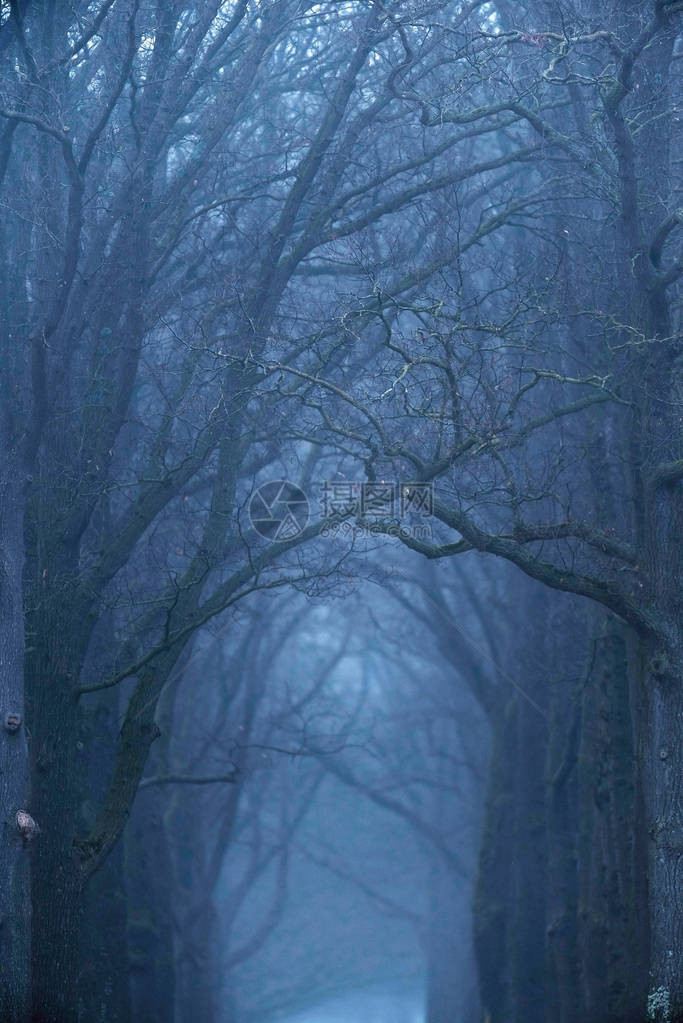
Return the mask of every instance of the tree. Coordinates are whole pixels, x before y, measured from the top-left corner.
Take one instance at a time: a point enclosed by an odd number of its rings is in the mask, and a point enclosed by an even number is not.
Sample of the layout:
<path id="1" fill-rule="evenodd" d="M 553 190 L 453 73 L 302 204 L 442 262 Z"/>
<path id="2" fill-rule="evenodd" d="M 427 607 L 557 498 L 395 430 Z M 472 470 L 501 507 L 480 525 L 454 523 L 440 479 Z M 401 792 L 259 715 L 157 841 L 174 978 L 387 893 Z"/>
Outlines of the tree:
<path id="1" fill-rule="evenodd" d="M 445 16 L 430 27 L 448 39 L 450 93 L 432 79 L 427 87 L 410 55 L 401 76 L 401 101 L 414 107 L 433 142 L 452 140 L 453 125 L 479 125 L 480 186 L 463 186 L 451 195 L 451 221 L 440 220 L 441 245 L 450 226 L 454 252 L 442 278 L 406 295 L 387 274 L 357 317 L 382 343 L 360 380 L 350 382 L 321 359 L 304 357 L 296 367 L 271 366 L 309 383 L 305 403 L 308 435 L 344 451 L 346 478 L 438 484 L 433 516 L 444 528 L 442 543 L 402 536 L 403 544 L 434 559 L 475 551 L 506 559 L 548 587 L 588 598 L 609 610 L 631 628 L 634 718 L 645 812 L 634 829 L 648 835 L 651 986 L 659 1015 L 683 1011 L 680 979 L 674 975 L 681 925 L 672 884 L 680 851 L 680 790 L 674 778 L 681 693 L 680 579 L 681 452 L 679 362 L 675 286 L 682 272 L 671 241 L 680 225 L 668 138 L 675 129 L 676 66 L 672 59 L 681 5 L 657 3 L 605 9 L 577 3 L 551 10 L 545 5 L 527 8 L 523 18 L 503 5 L 491 14 L 486 32 L 473 14 L 466 28 L 452 32 Z M 514 159 L 525 161 L 525 179 L 515 175 Z M 505 159 L 508 170 L 497 179 L 495 161 Z M 472 65 L 489 73 L 473 82 Z M 375 531 L 395 528 L 387 521 L 373 524 Z M 600 435 L 607 445 L 599 458 Z"/>
<path id="2" fill-rule="evenodd" d="M 8 413 L 9 404 L 4 393 L 0 411 L 0 446 L 2 461 L 0 470 L 0 615 L 3 625 L 0 641 L 0 691 L 3 697 L 1 710 L 0 801 L 3 816 L 0 843 L 0 874 L 3 878 L 0 899 L 0 1015 L 12 1020 L 12 1014 L 26 1016 L 30 995 L 29 953 L 30 941 L 30 891 L 28 873 L 27 845 L 34 836 L 27 830 L 28 822 L 18 815 L 28 815 L 29 762 L 24 719 L 23 661 L 24 657 L 24 628 L 22 600 L 23 539 L 22 475 L 13 423 Z"/>
<path id="3" fill-rule="evenodd" d="M 164 835 L 173 869 L 164 893 L 175 922 L 174 958 L 179 1012 L 188 1016 L 200 1009 L 206 1020 L 226 1014 L 222 986 L 229 990 L 231 971 L 255 955 L 277 925 L 286 906 L 289 858 L 293 840 L 314 800 L 321 779 L 320 771 L 293 791 L 285 775 L 270 760 L 281 760 L 289 748 L 296 757 L 298 748 L 297 732 L 327 677 L 344 652 L 335 649 L 300 689 L 290 693 L 291 702 L 278 706 L 277 687 L 272 685 L 273 664 L 281 658 L 288 637 L 307 615 L 297 595 L 259 609 L 243 627 L 239 643 L 228 658 L 219 635 L 205 653 L 201 674 L 206 682 L 206 660 L 212 663 L 211 684 L 204 700 L 197 702 L 199 664 L 185 673 L 183 691 L 176 690 L 173 713 L 176 722 L 171 763 L 142 781 L 142 787 L 162 787 L 174 795 L 163 804 Z M 236 928 L 244 907 L 271 875 L 275 883 L 256 923 Z M 173 769 L 173 758 L 193 762 L 193 770 Z M 293 729 L 295 735 L 283 746 L 283 730 Z M 199 785 L 192 796 L 186 788 Z"/>
<path id="4" fill-rule="evenodd" d="M 331 579 L 335 568 L 314 524 L 289 542 L 268 546 L 248 531 L 246 505 L 253 483 L 302 467 L 308 485 L 317 462 L 353 479 L 438 482 L 435 543 L 408 535 L 405 545 L 434 558 L 475 550 L 507 559 L 546 586 L 587 597 L 617 615 L 633 632 L 634 710 L 645 812 L 640 828 L 650 832 L 651 985 L 660 1013 L 678 1013 L 683 998 L 673 973 L 681 926 L 671 888 L 679 842 L 676 722 L 680 721 L 680 364 L 674 296 L 681 269 L 672 250 L 681 217 L 674 204 L 675 151 L 664 142 L 675 129 L 677 0 L 606 6 L 583 0 L 526 5 L 434 2 L 315 4 L 287 0 L 212 2 L 86 1 L 67 6 L 16 2 L 0 9 L 0 46 L 7 61 L 0 81 L 2 242 L 2 355 L 10 370 L 4 389 L 2 523 L 6 527 L 0 597 L 11 621 L 3 678 L 18 709 L 21 703 L 20 574 L 23 568 L 27 732 L 2 734 L 11 769 L 2 779 L 10 809 L 1 856 L 19 882 L 9 893 L 15 983 L 8 991 L 8 1016 L 22 1020 L 27 982 L 26 845 L 14 829 L 29 770 L 21 736 L 30 737 L 31 800 L 24 810 L 41 828 L 31 852 L 33 1012 L 44 1020 L 76 1017 L 77 930 L 85 887 L 120 838 L 157 731 L 157 705 L 202 627 L 256 589 Z M 111 782 L 86 821 L 81 749 L 87 746 L 91 764 L 111 762 Z M 91 707 L 115 701 L 121 693 L 122 730 L 99 736 L 87 727 Z M 597 433 L 606 439 L 602 458 L 589 458 Z"/>
<path id="5" fill-rule="evenodd" d="M 18 351 L 17 390 L 11 393 L 20 464 L 31 477 L 26 496 L 27 710 L 35 763 L 31 809 L 44 835 L 33 856 L 34 1004 L 44 1018 L 72 1013 L 80 892 L 121 834 L 155 731 L 156 701 L 192 633 L 239 595 L 275 558 L 271 549 L 253 560 L 234 525 L 239 480 L 274 458 L 270 413 L 258 405 L 259 370 L 222 363 L 221 353 L 258 355 L 273 332 L 286 338 L 309 277 L 319 273 L 310 256 L 331 242 L 331 212 L 383 192 L 381 180 L 357 188 L 347 155 L 394 104 L 392 60 L 403 51 L 399 28 L 381 8 L 304 8 L 287 0 L 252 9 L 248 4 L 187 6 L 130 0 L 127 4 L 57 8 L 15 4 L 4 14 L 3 43 L 8 60 L 2 82 L 3 184 L 10 236 L 4 251 L 3 349 Z M 79 783 L 76 757 L 83 696 L 138 676 L 120 735 L 111 785 L 89 834 L 76 836 Z M 115 608 L 118 638 L 107 679 L 89 678 L 88 652 L 108 608 Z M 384 152 L 382 179 L 402 175 L 403 165 Z M 391 198 L 395 209 L 414 200 L 409 190 Z M 417 162 L 426 167 L 436 155 L 428 151 Z M 250 138 L 247 160 L 237 155 Z"/>

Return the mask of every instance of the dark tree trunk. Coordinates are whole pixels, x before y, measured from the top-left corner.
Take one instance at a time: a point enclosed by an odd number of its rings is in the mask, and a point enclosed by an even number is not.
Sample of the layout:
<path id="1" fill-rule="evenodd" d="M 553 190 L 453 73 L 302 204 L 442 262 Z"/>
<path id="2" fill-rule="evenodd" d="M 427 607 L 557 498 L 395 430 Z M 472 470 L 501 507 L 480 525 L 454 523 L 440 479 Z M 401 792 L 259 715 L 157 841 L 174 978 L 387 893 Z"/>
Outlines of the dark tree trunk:
<path id="1" fill-rule="evenodd" d="M 169 893 L 174 883 L 163 819 L 164 800 L 160 798 L 160 789 L 151 788 L 139 794 L 124 836 L 125 850 L 126 897 L 128 902 L 128 950 L 131 984 L 132 1018 L 141 1023 L 165 1023 L 174 1019 L 175 995 L 175 971 L 172 908 Z"/>
<path id="2" fill-rule="evenodd" d="M 492 723 L 492 740 L 489 773 L 474 903 L 474 942 L 482 1005 L 485 1016 L 492 1023 L 508 1023 L 509 992 L 508 937 L 509 922 L 514 918 L 513 879 L 511 851 L 514 828 L 514 784 L 510 769 L 516 753 L 517 704 L 514 699 L 501 706 Z"/>
<path id="3" fill-rule="evenodd" d="M 577 845 L 578 815 L 576 785 L 576 767 L 581 730 L 581 694 L 577 688 L 555 683 L 552 687 L 553 708 L 548 747 L 547 844 L 547 1016 L 559 1023 L 579 1023 L 583 1019 L 578 957 L 578 900 Z"/>
<path id="4" fill-rule="evenodd" d="M 639 81 L 628 71 L 624 89 L 604 104 L 615 136 L 615 151 L 618 158 L 621 207 L 618 238 L 619 286 L 623 289 L 625 322 L 633 324 L 648 342 L 630 358 L 630 383 L 633 412 L 632 445 L 636 526 L 643 578 L 641 599 L 650 612 L 650 635 L 642 635 L 638 671 L 640 682 L 635 703 L 645 827 L 649 839 L 648 880 L 650 967 L 648 1016 L 659 1021 L 683 1019 L 683 975 L 679 967 L 683 940 L 683 905 L 680 895 L 680 873 L 683 839 L 681 722 L 683 718 L 683 593 L 680 586 L 683 575 L 683 503 L 681 499 L 683 449 L 680 411 L 682 398 L 680 325 L 676 319 L 672 284 L 661 271 L 661 254 L 655 239 L 674 202 L 670 131 L 674 126 L 667 113 L 676 102 L 681 83 L 671 60 L 680 23 L 675 17 L 667 18 L 669 5 L 657 4 L 652 41 L 644 48 Z M 628 104 L 636 89 L 639 104 L 647 103 L 650 114 L 636 149 Z"/>
<path id="5" fill-rule="evenodd" d="M 646 513 L 645 556 L 652 602 L 657 611 L 657 634 L 641 643 L 639 673 L 641 683 L 638 699 L 643 792 L 649 848 L 650 956 L 650 991 L 655 1019 L 683 1020 L 683 971 L 679 968 L 683 942 L 683 901 L 681 897 L 681 866 L 683 858 L 683 744 L 680 739 L 683 716 L 683 488 L 681 425 L 673 413 L 683 399 L 680 377 L 682 355 L 669 346 L 659 345 L 648 402 L 650 444 L 660 462 L 652 471 L 643 498 Z M 668 324 L 661 323 L 654 332 L 664 337 Z M 677 466 L 672 478 L 667 477 L 666 469 Z"/>
<path id="6" fill-rule="evenodd" d="M 30 661 L 34 669 L 29 725 L 32 738 L 32 780 L 33 802 L 44 841 L 36 842 L 32 858 L 33 956 L 33 1017 L 36 1023 L 71 1023 L 77 1019 L 78 946 L 83 882 L 73 845 L 78 811 L 76 760 L 79 740 L 73 694 L 73 675 L 68 664 L 57 667 L 60 651 L 53 648 L 58 645 L 55 641 Z M 56 641 L 72 634 L 74 624 L 55 623 L 53 636 Z"/>
<path id="7" fill-rule="evenodd" d="M 515 778 L 515 791 L 513 823 L 514 905 L 509 948 L 511 987 L 508 1019 L 517 1023 L 543 1023 L 545 1016 L 545 942 L 546 918 L 545 895 L 546 867 L 545 766 L 547 728 L 537 710 L 526 701 L 518 699 L 515 761 L 507 766 Z"/>
<path id="8" fill-rule="evenodd" d="M 126 1023 L 133 1018 L 131 1010 L 128 965 L 127 926 L 128 916 L 123 876 L 123 846 L 119 843 L 88 884 L 84 897 L 83 921 L 80 947 L 79 1016 L 81 1023 L 96 1020 L 100 1023 Z"/>
<path id="9" fill-rule="evenodd" d="M 83 921 L 80 945 L 79 1012 L 81 1021 L 96 1020 L 100 1023 L 125 1023 L 132 1018 L 128 969 L 127 923 L 128 917 L 124 877 L 124 844 L 119 842 L 89 882 L 84 893 Z M 88 718 L 89 743 L 84 743 L 89 763 L 90 792 L 80 808 L 80 830 L 86 832 L 92 827 L 97 813 L 98 802 L 110 776 L 118 728 L 118 692 L 101 694 L 99 704 Z"/>
<path id="10" fill-rule="evenodd" d="M 585 688 L 583 702 L 583 725 L 579 755 L 581 809 L 579 841 L 581 908 L 580 946 L 585 1019 L 601 1021 L 637 1020 L 642 1014 L 647 984 L 647 925 L 643 918 L 638 876 L 638 847 L 636 837 L 641 824 L 638 812 L 633 727 L 626 643 L 616 623 L 607 623 L 608 634 L 597 641 L 601 654 Z"/>
<path id="11" fill-rule="evenodd" d="M 31 651 L 27 659 L 27 716 L 31 739 L 32 800 L 43 839 L 34 843 L 31 868 L 33 923 L 32 963 L 33 979 L 33 1018 L 41 1023 L 70 1023 L 78 1018 L 77 999 L 79 939 L 84 878 L 74 844 L 87 776 L 87 760 L 83 752 L 82 717 L 73 691 L 83 662 L 88 616 L 84 609 L 77 609 L 70 597 L 72 574 L 40 547 L 34 551 L 33 584 L 28 591 L 29 612 L 27 618 Z"/>
<path id="12" fill-rule="evenodd" d="M 0 409 L 0 569 L 0 705 L 0 802 L 1 822 L 0 845 L 0 1018 L 11 1023 L 23 1023 L 29 1017 L 31 909 L 30 905 L 29 860 L 30 842 L 19 834 L 17 811 L 25 811 L 40 816 L 29 802 L 29 767 L 24 715 L 24 636 L 22 583 L 23 557 L 23 486 L 16 446 L 4 410 Z"/>
<path id="13" fill-rule="evenodd" d="M 660 648 L 646 645 L 642 652 L 642 677 L 646 709 L 643 715 L 643 736 L 641 741 L 644 797 L 647 834 L 649 842 L 648 862 L 650 922 L 650 1005 L 653 1018 L 660 1021 L 683 1020 L 683 978 L 680 966 L 680 953 L 683 946 L 683 907 L 681 897 L 681 864 L 683 857 L 683 784 L 683 746 L 680 739 L 683 716 L 683 688 L 680 669 L 682 646 L 678 639 L 678 667 L 669 661 L 671 646 L 665 655 Z"/>
<path id="14" fill-rule="evenodd" d="M 549 725 L 544 708 L 550 701 L 548 676 L 545 662 L 552 662 L 546 638 L 552 632 L 548 602 L 541 590 L 521 588 L 519 606 L 525 616 L 526 628 L 515 631 L 508 649 L 508 660 L 524 691 L 493 703 L 491 712 L 493 740 L 477 890 L 475 900 L 475 930 L 482 1003 L 492 1023 L 544 1023 L 547 992 L 546 949 L 546 896 L 547 856 L 546 765 Z"/>

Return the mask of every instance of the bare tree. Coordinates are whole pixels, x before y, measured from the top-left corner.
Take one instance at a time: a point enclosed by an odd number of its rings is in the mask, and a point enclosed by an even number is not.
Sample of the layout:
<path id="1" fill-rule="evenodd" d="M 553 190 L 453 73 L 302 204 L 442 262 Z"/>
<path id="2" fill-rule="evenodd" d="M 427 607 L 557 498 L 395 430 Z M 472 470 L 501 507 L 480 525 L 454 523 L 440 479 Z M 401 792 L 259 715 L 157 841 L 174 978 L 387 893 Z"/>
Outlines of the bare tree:
<path id="1" fill-rule="evenodd" d="M 567 5 L 551 15 L 544 5 L 529 9 L 520 24 L 506 7 L 492 14 L 488 32 L 472 21 L 468 35 L 451 34 L 443 20 L 436 23 L 462 46 L 449 63 L 460 99 L 410 83 L 410 61 L 404 76 L 403 101 L 416 104 L 435 139 L 447 138 L 451 124 L 489 125 L 488 150 L 525 159 L 525 179 L 503 180 L 501 198 L 495 198 L 495 156 L 480 164 L 488 188 L 465 187 L 455 194 L 454 255 L 438 289 L 433 283 L 408 296 L 378 282 L 372 305 L 358 308 L 384 340 L 366 375 L 350 382 L 321 359 L 276 369 L 308 382 L 305 404 L 308 434 L 345 452 L 347 478 L 438 484 L 433 516 L 445 527 L 440 540 L 428 543 L 406 531 L 403 544 L 434 559 L 476 551 L 508 560 L 548 587 L 590 598 L 630 626 L 639 649 L 631 661 L 645 817 L 635 826 L 649 837 L 651 987 L 675 1014 L 681 1007 L 680 979 L 674 975 L 681 923 L 672 885 L 680 852 L 680 792 L 675 764 L 680 714 L 680 515 L 681 447 L 678 330 L 675 286 L 682 271 L 672 245 L 681 220 L 675 205 L 675 156 L 667 142 L 676 132 L 674 93 L 679 79 L 674 54 L 679 4 L 656 4 L 615 10 L 612 24 L 588 5 Z M 472 52 L 491 54 L 488 80 L 464 99 Z M 586 457 L 600 435 L 606 444 L 602 461 Z M 374 522 L 374 531 L 395 532 L 395 525 Z M 489 214 L 479 213 L 477 198 L 485 195 Z M 667 154 L 655 166 L 653 152 Z"/>
<path id="2" fill-rule="evenodd" d="M 680 720 L 680 357 L 675 289 L 682 270 L 673 248 L 681 220 L 675 193 L 678 0 L 599 5 L 583 0 L 515 6 L 502 2 L 307 3 L 297 0 L 84 2 L 65 5 L 20 2 L 1 5 L 0 152 L 2 355 L 10 370 L 3 386 L 2 603 L 10 621 L 2 670 L 12 712 L 22 716 L 20 584 L 24 590 L 26 726 L 2 737 L 10 768 L 2 781 L 7 813 L 1 858 L 18 882 L 5 897 L 14 923 L 6 939 L 16 970 L 5 1000 L 8 1018 L 24 1018 L 28 949 L 26 855 L 31 847 L 33 1012 L 47 1021 L 76 1018 L 77 929 L 84 887 L 121 836 L 158 729 L 157 708 L 199 631 L 255 589 L 326 584 L 336 567 L 314 524 L 287 542 L 268 545 L 249 531 L 245 506 L 254 483 L 298 469 L 310 481 L 317 456 L 350 479 L 437 483 L 436 539 L 402 537 L 405 545 L 433 559 L 476 550 L 506 559 L 547 586 L 589 598 L 620 618 L 634 633 L 635 720 L 650 848 L 651 970 L 656 1013 L 681 1012 L 680 980 L 674 975 L 681 925 L 672 884 L 680 851 L 678 728 Z M 112 778 L 91 821 L 79 819 L 85 789 L 79 749 L 100 742 L 113 757 Z M 86 729 L 87 709 L 110 698 L 120 691 L 123 723 L 119 735 L 95 738 Z M 603 438 L 604 454 L 589 464 L 596 434 Z"/>

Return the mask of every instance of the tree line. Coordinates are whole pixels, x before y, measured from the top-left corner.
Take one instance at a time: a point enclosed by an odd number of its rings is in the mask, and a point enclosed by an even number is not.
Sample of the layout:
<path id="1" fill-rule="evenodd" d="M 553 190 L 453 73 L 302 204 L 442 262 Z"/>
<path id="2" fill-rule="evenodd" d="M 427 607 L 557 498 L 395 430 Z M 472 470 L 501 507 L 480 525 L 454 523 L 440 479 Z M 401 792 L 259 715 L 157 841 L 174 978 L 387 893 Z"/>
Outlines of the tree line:
<path id="1" fill-rule="evenodd" d="M 215 918 L 224 857 L 239 854 L 236 834 L 251 829 L 242 898 L 275 868 L 281 873 L 259 929 L 242 936 L 242 953 L 258 945 L 285 910 L 290 849 L 323 780 L 361 789 L 434 847 L 436 885 L 454 878 L 454 821 L 430 806 L 431 821 L 415 811 L 405 760 L 394 767 L 404 800 L 376 791 L 371 770 L 332 742 L 307 741 L 305 799 L 269 791 L 288 782 L 274 777 L 240 809 L 247 750 L 215 763 L 210 734 L 252 725 L 262 698 L 277 718 L 268 667 L 285 638 L 253 627 L 260 608 L 298 594 L 322 604 L 379 572 L 382 612 L 402 599 L 465 689 L 483 738 L 468 785 L 481 799 L 478 842 L 470 841 L 473 946 L 480 981 L 470 1009 L 494 1020 L 677 1019 L 683 1011 L 680 902 L 681 537 L 680 160 L 680 12 L 679 0 L 598 4 L 592 0 L 347 2 L 55 2 L 19 0 L 0 6 L 1 543 L 2 669 L 2 1016 L 13 1021 L 91 1019 L 105 980 L 97 965 L 84 971 L 84 950 L 104 904 L 122 924 L 108 959 L 124 992 L 131 950 L 141 941 L 160 987 L 191 1004 L 201 946 Z M 259 482 L 290 478 L 311 495 L 323 479 L 433 486 L 432 539 L 406 531 L 390 549 L 420 574 L 427 597 L 352 548 L 324 540 L 318 518 L 287 540 L 270 544 L 251 529 L 247 506 Z M 172 695 L 191 674 L 197 650 L 227 624 L 223 666 L 182 710 Z M 179 877 L 179 857 L 198 857 L 196 835 L 205 838 L 197 887 L 179 900 L 182 924 L 152 876 Z M 213 837 L 182 779 L 203 774 L 226 803 Z M 128 889 L 165 924 L 131 939 L 117 892 L 126 873 Z M 286 707 L 317 700 L 327 677 L 322 664 Z M 476 648 L 444 621 L 466 615 Z M 540 650 L 562 667 L 551 680 L 537 669 Z M 372 534 L 393 534 L 391 516 L 378 516 Z M 434 993 L 433 1023 L 450 1015 Z"/>

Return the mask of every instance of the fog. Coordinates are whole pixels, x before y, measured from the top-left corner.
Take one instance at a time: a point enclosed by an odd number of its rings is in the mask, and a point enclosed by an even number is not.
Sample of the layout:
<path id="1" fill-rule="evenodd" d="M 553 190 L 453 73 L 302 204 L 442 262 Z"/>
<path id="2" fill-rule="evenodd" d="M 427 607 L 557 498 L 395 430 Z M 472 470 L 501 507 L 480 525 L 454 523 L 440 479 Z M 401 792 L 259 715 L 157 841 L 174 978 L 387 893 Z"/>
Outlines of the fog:
<path id="1" fill-rule="evenodd" d="M 681 0 L 15 0 L 0 5 L 0 1022 L 22 1023 L 674 1023 L 683 1020 L 681 854 L 683 359 L 681 320 Z"/>
<path id="2" fill-rule="evenodd" d="M 363 990 L 356 992 L 352 992 L 324 1003 L 308 1012 L 285 1018 L 285 1023 L 423 1023 L 424 1015 L 422 1010 L 420 993 L 400 991 L 396 994 L 370 990 Z"/>

